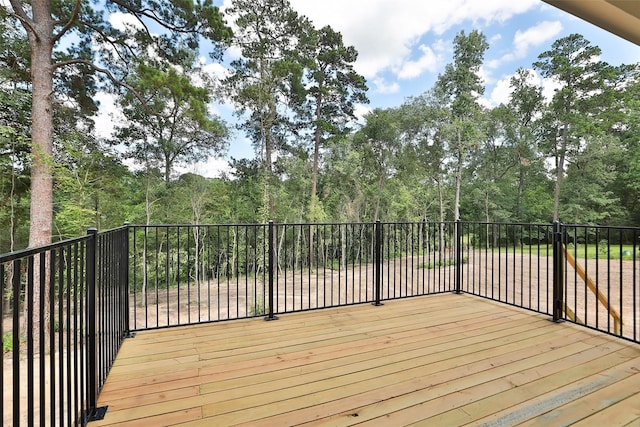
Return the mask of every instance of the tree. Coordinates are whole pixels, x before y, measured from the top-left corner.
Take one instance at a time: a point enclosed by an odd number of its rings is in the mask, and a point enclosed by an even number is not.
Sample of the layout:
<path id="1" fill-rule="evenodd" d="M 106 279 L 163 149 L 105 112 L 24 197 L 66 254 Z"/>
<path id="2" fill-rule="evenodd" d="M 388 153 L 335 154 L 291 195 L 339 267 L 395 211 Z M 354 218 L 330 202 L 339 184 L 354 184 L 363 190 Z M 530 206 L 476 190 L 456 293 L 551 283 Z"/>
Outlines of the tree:
<path id="1" fill-rule="evenodd" d="M 363 171 L 371 186 L 370 191 L 371 199 L 375 201 L 371 220 L 380 220 L 381 203 L 387 179 L 394 174 L 394 162 L 401 150 L 401 142 L 398 123 L 397 110 L 389 109 L 376 109 L 365 116 L 366 124 L 354 135 L 354 146 L 363 153 Z"/>
<path id="2" fill-rule="evenodd" d="M 116 69 L 115 64 L 126 64 L 140 52 L 144 52 L 151 46 L 156 46 L 158 54 L 167 58 L 178 57 L 182 48 L 196 49 L 200 37 L 205 37 L 215 42 L 222 41 L 230 35 L 217 9 L 210 0 L 173 2 L 165 1 L 149 1 L 125 2 L 117 0 L 106 0 L 103 5 L 107 12 L 116 12 L 128 15 L 140 24 L 133 35 L 131 26 L 125 32 L 111 25 L 103 12 L 92 9 L 90 3 L 85 0 L 64 1 L 38 0 L 30 1 L 10 0 L 11 10 L 5 5 L 0 6 L 2 12 L 21 23 L 30 48 L 29 69 L 32 94 L 32 121 L 31 218 L 29 246 L 45 245 L 51 241 L 53 214 L 52 150 L 54 123 L 54 102 L 57 93 L 54 89 L 54 77 L 63 77 L 69 79 L 68 94 L 73 94 L 77 103 L 91 104 L 89 96 L 95 88 L 96 81 L 91 77 L 97 73 L 118 87 L 129 87 L 123 80 L 127 67 Z M 150 31 L 148 25 L 160 26 L 169 32 L 155 33 Z M 64 51 L 59 46 L 68 46 Z"/>
<path id="3" fill-rule="evenodd" d="M 476 206 L 479 210 L 477 215 L 487 221 L 524 221 L 523 200 L 529 179 L 537 186 L 537 177 L 544 177 L 544 162 L 537 150 L 537 131 L 543 104 L 541 89 L 534 81 L 534 76 L 532 70 L 518 69 L 510 81 L 511 93 L 507 104 L 502 104 L 489 111 L 487 115 L 484 140 L 471 160 L 470 168 L 473 172 L 469 179 L 473 185 L 471 197 L 467 197 L 467 206 Z"/>
<path id="4" fill-rule="evenodd" d="M 125 26 L 124 31 L 112 25 L 103 10 L 94 10 L 89 0 L 10 0 L 8 6 L 4 2 L 0 7 L 2 15 L 19 23 L 23 29 L 22 37 L 29 42 L 30 57 L 21 63 L 23 75 L 28 73 L 32 99 L 31 126 L 31 186 L 29 247 L 51 243 L 53 222 L 53 148 L 56 105 L 72 105 L 77 110 L 90 114 L 97 109 L 91 97 L 97 88 L 97 76 L 116 87 L 132 89 L 125 81 L 130 63 L 137 57 L 152 50 L 159 56 L 169 61 L 197 48 L 200 37 L 204 37 L 214 42 L 212 49 L 214 54 L 221 55 L 221 42 L 230 36 L 230 30 L 225 26 L 221 16 L 211 0 L 193 1 L 142 0 L 131 2 L 108 0 L 100 4 L 106 12 L 120 13 L 132 18 L 138 26 Z M 45 276 L 42 299 L 48 311 L 50 280 Z M 40 286 L 34 286 L 32 300 L 35 306 L 40 306 Z M 45 338 L 51 323 L 48 312 L 43 313 Z M 34 311 L 34 328 L 40 328 L 40 314 Z M 158 27 L 167 31 L 156 31 Z M 153 33 L 148 26 L 154 26 Z M 41 277 L 34 277 L 37 283 Z"/>
<path id="5" fill-rule="evenodd" d="M 317 194 L 318 178 L 321 150 L 330 139 L 344 137 L 349 130 L 348 123 L 355 120 L 354 109 L 356 103 L 364 104 L 368 102 L 366 95 L 367 88 L 365 79 L 352 68 L 357 58 L 357 52 L 354 46 L 344 46 L 341 34 L 327 26 L 317 30 L 311 30 L 303 46 L 305 61 L 307 65 L 308 96 L 299 111 L 304 121 L 310 122 L 313 136 L 312 176 L 308 216 L 309 221 L 313 222 L 318 220 L 316 213 L 321 209 Z"/>
<path id="6" fill-rule="evenodd" d="M 551 50 L 541 53 L 534 65 L 544 77 L 552 79 L 562 86 L 555 93 L 545 114 L 546 127 L 544 153 L 555 159 L 555 184 L 553 217 L 554 221 L 559 219 L 562 186 L 566 171 L 567 162 L 571 162 L 577 156 L 584 146 L 584 135 L 594 129 L 594 101 L 598 93 L 605 90 L 606 73 L 612 71 L 610 66 L 598 59 L 602 51 L 578 34 L 573 34 L 553 42 Z"/>
<path id="7" fill-rule="evenodd" d="M 1 228 L 8 231 L 0 235 L 0 253 L 12 251 L 26 246 L 28 233 L 24 233 L 25 228 L 28 232 L 28 211 L 25 207 L 25 200 L 28 200 L 29 180 L 29 127 L 31 104 L 30 93 L 21 86 L 21 78 L 9 64 L 17 60 L 16 53 L 20 48 L 15 42 L 9 40 L 11 32 L 2 32 L 0 36 L 0 42 L 3 53 L 1 63 L 8 66 L 0 68 L 0 224 Z"/>
<path id="8" fill-rule="evenodd" d="M 444 72 L 438 78 L 436 85 L 436 90 L 440 91 L 447 100 L 450 113 L 450 124 L 444 131 L 442 135 L 449 143 L 449 148 L 454 158 L 455 195 L 454 204 L 454 219 L 458 220 L 460 216 L 460 191 L 464 164 L 469 150 L 479 146 L 482 136 L 482 127 L 481 123 L 482 108 L 478 102 L 478 98 L 484 93 L 484 87 L 479 73 L 485 53 L 489 46 L 484 35 L 475 29 L 467 36 L 463 30 L 454 38 L 454 54 L 453 63 L 447 65 Z"/>
<path id="9" fill-rule="evenodd" d="M 516 215 L 515 220 L 522 221 L 523 217 L 522 200 L 524 196 L 528 174 L 535 166 L 542 167 L 542 162 L 537 150 L 537 132 L 538 120 L 543 108 L 543 98 L 541 88 L 532 83 L 533 75 L 531 70 L 521 69 L 517 70 L 515 75 L 511 78 L 510 85 L 512 90 L 507 107 L 508 117 L 505 124 L 505 136 L 512 153 L 511 157 L 517 169 L 517 179 L 518 185 L 515 211 Z"/>
<path id="10" fill-rule="evenodd" d="M 134 88 L 136 95 L 130 93 L 121 98 L 122 111 L 127 121 L 117 128 L 113 144 L 124 143 L 129 149 L 127 155 L 141 163 L 159 164 L 163 169 L 165 184 L 169 185 L 171 174 L 176 164 L 194 162 L 204 160 L 213 154 L 218 154 L 225 148 L 227 131 L 222 121 L 208 112 L 208 105 L 211 100 L 211 92 L 209 88 L 196 85 L 193 81 L 198 81 L 199 69 L 193 67 L 195 60 L 193 54 L 185 57 L 179 69 L 162 61 L 149 59 L 138 63 L 136 70 L 127 80 L 127 84 Z"/>
<path id="11" fill-rule="evenodd" d="M 236 16 L 234 42 L 241 49 L 242 57 L 232 62 L 232 73 L 224 82 L 230 96 L 237 107 L 237 114 L 244 119 L 243 128 L 251 136 L 262 163 L 261 181 L 263 202 L 259 217 L 264 222 L 274 216 L 274 183 L 275 179 L 273 165 L 278 150 L 286 145 L 287 134 L 290 130 L 290 104 L 296 99 L 300 99 L 304 89 L 301 83 L 303 68 L 297 52 L 302 31 L 310 25 L 293 10 L 288 0 L 233 0 L 229 12 Z"/>
<path id="12" fill-rule="evenodd" d="M 353 134 L 345 138 L 335 141 L 327 150 L 324 156 L 324 172 L 320 177 L 323 182 L 323 195 L 325 210 L 329 218 L 334 221 L 347 222 L 361 222 L 366 215 L 364 211 L 367 198 L 364 193 L 365 186 L 362 182 L 364 173 L 363 166 L 364 151 L 357 149 Z"/>
<path id="13" fill-rule="evenodd" d="M 625 217 L 617 219 L 622 223 L 622 221 L 636 225 L 640 224 L 640 78 L 636 75 L 625 88 L 623 92 L 624 100 L 625 122 L 620 137 L 624 152 L 623 161 L 619 168 L 620 172 L 613 183 L 613 187 L 618 193 L 626 212 Z"/>
<path id="14" fill-rule="evenodd" d="M 442 92 L 432 89 L 417 97 L 409 98 L 401 108 L 400 116 L 402 120 L 402 135 L 408 150 L 413 151 L 412 157 L 416 167 L 420 169 L 426 178 L 423 182 L 425 187 L 427 183 L 431 184 L 435 187 L 437 206 L 437 219 L 441 222 L 446 221 L 446 209 L 448 202 L 445 196 L 447 183 L 446 150 L 443 134 L 449 123 L 449 116 Z M 427 219 L 426 214 L 428 210 L 425 205 L 423 218 Z"/>
<path id="15" fill-rule="evenodd" d="M 103 229 L 120 226 L 128 220 L 126 207 L 129 195 L 125 189 L 126 182 L 132 175 L 119 159 L 116 153 L 102 142 L 80 132 L 76 133 L 68 136 L 61 142 L 62 148 L 55 151 L 55 177 L 54 198 L 56 209 L 54 221 L 55 230 L 60 238 L 71 238 L 85 233 L 87 224 L 95 224 L 96 228 Z"/>

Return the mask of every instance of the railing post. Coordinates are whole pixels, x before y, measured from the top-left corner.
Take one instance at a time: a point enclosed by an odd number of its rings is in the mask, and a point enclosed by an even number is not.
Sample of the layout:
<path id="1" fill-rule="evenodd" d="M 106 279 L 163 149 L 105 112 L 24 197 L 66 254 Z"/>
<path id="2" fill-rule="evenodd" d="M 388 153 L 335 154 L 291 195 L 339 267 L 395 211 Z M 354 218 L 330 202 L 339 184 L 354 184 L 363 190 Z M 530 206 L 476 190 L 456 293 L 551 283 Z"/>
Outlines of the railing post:
<path id="1" fill-rule="evenodd" d="M 382 226 L 380 220 L 376 220 L 374 227 L 374 253 L 375 267 L 374 271 L 375 291 L 375 301 L 372 305 L 378 306 L 382 306 L 381 299 L 381 284 L 382 250 Z"/>
<path id="2" fill-rule="evenodd" d="M 461 287 L 462 265 L 462 236 L 461 223 L 460 219 L 456 219 L 455 224 L 455 261 L 455 294 L 461 294 Z"/>
<path id="3" fill-rule="evenodd" d="M 268 314 L 265 318 L 266 321 L 277 320 L 277 316 L 274 315 L 274 273 L 276 266 L 276 251 L 275 249 L 277 228 L 271 219 L 268 224 L 268 308 Z"/>
<path id="4" fill-rule="evenodd" d="M 553 322 L 560 322 L 563 318 L 563 313 L 564 297 L 563 293 L 564 289 L 564 261 L 563 238 L 562 227 L 559 221 L 554 221 L 553 226 Z"/>
<path id="5" fill-rule="evenodd" d="M 130 332 L 130 322 L 129 318 L 130 316 L 129 293 L 129 280 L 130 242 L 130 222 L 124 222 L 125 229 L 123 235 L 123 252 L 121 260 L 122 264 L 121 266 L 122 280 L 120 284 L 120 290 L 122 298 L 121 303 L 123 306 L 123 324 L 125 333 L 125 337 L 132 337 L 136 335 Z"/>
<path id="6" fill-rule="evenodd" d="M 97 406 L 99 374 L 98 369 L 98 333 L 97 310 L 97 283 L 96 276 L 97 236 L 98 230 L 95 228 L 89 228 L 86 234 L 91 237 L 87 240 L 86 255 L 86 272 L 87 324 L 87 370 L 86 374 L 87 382 L 87 388 L 86 392 L 87 400 L 87 410 L 85 416 L 85 423 L 88 422 L 103 419 L 107 407 L 99 408 Z"/>

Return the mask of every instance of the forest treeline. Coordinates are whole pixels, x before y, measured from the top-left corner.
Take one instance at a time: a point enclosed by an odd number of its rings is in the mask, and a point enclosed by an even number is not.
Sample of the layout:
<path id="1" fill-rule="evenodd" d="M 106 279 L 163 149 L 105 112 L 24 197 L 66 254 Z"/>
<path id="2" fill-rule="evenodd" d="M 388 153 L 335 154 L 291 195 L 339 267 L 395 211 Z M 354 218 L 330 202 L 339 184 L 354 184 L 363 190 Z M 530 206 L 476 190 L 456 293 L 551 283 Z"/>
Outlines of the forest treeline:
<path id="1" fill-rule="evenodd" d="M 566 223 L 640 226 L 640 85 L 638 64 L 613 66 L 601 61 L 601 50 L 577 33 L 557 40 L 529 68 L 514 70 L 508 102 L 494 107 L 482 101 L 484 85 L 479 73 L 489 44 L 481 31 L 460 32 L 453 42 L 453 56 L 430 89 L 393 108 L 374 109 L 358 122 L 354 108 L 367 103 L 367 81 L 353 69 L 358 52 L 330 27 L 317 28 L 284 0 L 234 0 L 232 8 L 223 13 L 207 2 L 153 2 L 162 9 L 153 16 L 145 15 L 145 1 L 138 6 L 106 1 L 103 6 L 81 0 L 54 2 L 49 12 L 60 34 L 77 37 L 65 45 L 52 38 L 52 125 L 50 138 L 51 154 L 36 143 L 38 106 L 32 69 L 34 46 L 25 23 L 37 17 L 8 6 L 0 6 L 0 230 L 0 253 L 28 246 L 35 211 L 47 203 L 34 198 L 34 179 L 52 178 L 52 240 L 82 235 L 88 227 L 111 228 L 125 223 L 146 224 L 301 222 L 440 221 L 457 220 L 548 223 L 556 218 Z M 255 158 L 229 160 L 230 171 L 217 179 L 177 171 L 190 164 L 224 154 L 229 142 L 244 135 L 254 143 Z M 114 95 L 122 116 L 114 119 L 112 139 L 101 139 L 96 135 L 97 94 L 102 90 Z M 209 105 L 226 101 L 238 112 L 231 123 L 213 114 Z M 108 12 L 134 16 L 133 23 L 116 25 L 103 16 Z M 223 75 L 212 73 L 202 56 L 227 69 Z M 165 30 L 158 36 L 143 25 L 151 20 Z M 556 90 L 550 95 L 543 94 L 543 81 L 552 81 Z"/>

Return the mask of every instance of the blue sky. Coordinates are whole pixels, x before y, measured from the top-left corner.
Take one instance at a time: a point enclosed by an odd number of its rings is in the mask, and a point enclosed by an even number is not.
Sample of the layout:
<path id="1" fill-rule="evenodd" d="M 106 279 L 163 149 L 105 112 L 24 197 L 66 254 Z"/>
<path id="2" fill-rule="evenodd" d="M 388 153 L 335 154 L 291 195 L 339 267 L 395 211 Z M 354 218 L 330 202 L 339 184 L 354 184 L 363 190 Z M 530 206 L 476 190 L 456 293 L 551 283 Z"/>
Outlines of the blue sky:
<path id="1" fill-rule="evenodd" d="M 640 62 L 640 48 L 633 44 L 538 0 L 448 0 L 444 1 L 404 0 L 327 0 L 320 2 L 305 0 L 290 0 L 294 9 L 307 16 L 318 26 L 329 25 L 342 33 L 346 43 L 354 45 L 360 54 L 356 68 L 369 80 L 371 107 L 389 107 L 401 104 L 406 97 L 420 94 L 432 87 L 438 75 L 452 59 L 452 41 L 459 31 L 482 30 L 490 44 L 482 71 L 486 86 L 485 99 L 490 104 L 500 103 L 507 95 L 505 84 L 518 67 L 530 68 L 539 54 L 548 49 L 555 40 L 573 33 L 579 33 L 603 50 L 602 59 L 613 64 Z"/>
<path id="2" fill-rule="evenodd" d="M 360 114 L 377 107 L 386 108 L 400 105 L 407 97 L 418 95 L 431 88 L 446 64 L 452 62 L 453 38 L 462 30 L 468 33 L 476 28 L 484 33 L 490 45 L 481 72 L 486 88 L 482 102 L 489 107 L 507 101 L 509 95 L 508 84 L 510 77 L 519 67 L 530 68 L 539 54 L 549 49 L 555 40 L 573 33 L 580 33 L 588 40 L 602 49 L 602 59 L 614 65 L 640 62 L 640 47 L 538 0 L 290 0 L 292 7 L 300 13 L 310 18 L 317 28 L 328 24 L 341 33 L 346 44 L 353 45 L 360 54 L 355 69 L 368 79 L 370 104 L 359 109 Z M 253 157 L 253 150 L 249 141 L 237 131 L 230 145 L 227 157 Z M 220 169 L 226 169 L 226 157 L 189 167 L 190 171 L 214 177 Z M 216 109 L 232 126 L 235 121 L 230 106 L 218 105 Z M 553 93 L 554 83 L 539 79 L 548 94 Z M 223 0 L 219 5 L 228 6 L 232 0 Z M 211 66 L 220 70 L 220 64 Z"/>

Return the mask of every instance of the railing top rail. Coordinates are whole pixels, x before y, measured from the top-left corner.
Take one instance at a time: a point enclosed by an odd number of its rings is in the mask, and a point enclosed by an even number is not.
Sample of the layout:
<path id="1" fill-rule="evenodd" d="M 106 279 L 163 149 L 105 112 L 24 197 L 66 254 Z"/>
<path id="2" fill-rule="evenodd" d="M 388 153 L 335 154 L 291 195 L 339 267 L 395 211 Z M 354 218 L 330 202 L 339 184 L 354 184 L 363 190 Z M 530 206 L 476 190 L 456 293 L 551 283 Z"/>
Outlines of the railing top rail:
<path id="1" fill-rule="evenodd" d="M 524 226 L 539 227 L 543 227 L 547 228 L 551 227 L 555 224 L 551 222 L 547 223 L 538 223 L 516 222 L 503 222 L 473 221 L 469 221 L 461 220 L 460 222 L 463 224 L 491 225 L 514 226 Z"/>
<path id="2" fill-rule="evenodd" d="M 127 227 L 134 228 L 166 228 L 179 227 L 183 228 L 202 227 L 267 227 L 269 223 L 205 223 L 201 224 L 131 224 Z M 377 221 L 351 222 L 320 222 L 316 223 L 300 222 L 274 222 L 272 224 L 280 226 L 322 226 L 363 225 L 374 225 Z M 502 222 L 471 221 L 461 220 L 459 222 L 463 224 L 494 225 L 511 225 L 541 227 L 552 227 L 553 223 Z M 419 221 L 380 221 L 380 224 L 384 225 L 437 224 L 454 224 L 458 221 L 417 220 Z M 630 227 L 620 227 L 627 229 Z"/>
<path id="3" fill-rule="evenodd" d="M 131 224 L 126 227 L 133 228 L 174 228 L 178 227 L 183 228 L 208 227 L 264 227 L 268 226 L 268 223 L 248 223 L 244 224 L 238 223 L 221 223 L 217 224 L 150 224 L 146 225 L 142 224 Z"/>
<path id="4" fill-rule="evenodd" d="M 91 236 L 83 236 L 75 238 L 68 239 L 46 245 L 41 246 L 33 248 L 29 248 L 11 252 L 4 254 L 0 254 L 0 263 L 10 262 L 17 259 L 25 258 L 31 256 L 36 255 L 43 252 L 78 243 L 88 240 Z"/>
<path id="5" fill-rule="evenodd" d="M 4 263 L 31 256 L 36 255 L 43 252 L 48 251 L 82 242 L 88 240 L 91 236 L 86 235 L 84 236 L 62 240 L 57 242 L 32 248 L 28 248 L 10 252 L 4 254 L 0 254 L 0 263 Z M 104 235 L 120 231 L 126 229 L 128 226 L 124 226 L 116 228 L 110 230 L 106 230 L 98 233 L 98 235 Z"/>
<path id="6" fill-rule="evenodd" d="M 268 227 L 270 223 L 222 223 L 220 224 L 150 224 L 148 225 L 132 224 L 128 226 L 132 228 L 173 228 L 177 227 L 184 228 L 207 227 L 253 227 L 257 228 L 264 227 Z M 377 222 L 344 222 L 310 223 L 290 222 L 292 223 L 284 222 L 273 222 L 273 225 L 284 226 L 316 226 L 359 225 L 373 225 Z M 399 221 L 397 224 L 401 224 Z"/>
<path id="7" fill-rule="evenodd" d="M 574 224 L 560 224 L 564 227 L 567 228 L 590 229 L 600 229 L 617 230 L 632 231 L 636 231 L 640 232 L 640 227 L 632 226 L 616 226 L 596 225 Z"/>
<path id="8" fill-rule="evenodd" d="M 146 225 L 142 224 L 130 224 L 129 227 L 134 228 L 166 228 L 179 227 L 183 228 L 200 227 L 267 227 L 270 223 L 256 223 L 252 224 L 246 223 L 228 223 L 224 224 L 150 224 Z M 280 222 L 274 221 L 273 225 L 284 226 L 300 227 L 340 225 L 375 225 L 378 221 L 346 222 L 316 222 L 312 223 L 306 222 Z M 428 224 L 455 224 L 457 221 L 379 221 L 381 225 Z M 473 221 L 460 221 L 463 223 L 469 223 Z"/>
<path id="9" fill-rule="evenodd" d="M 129 225 L 124 225 L 119 227 L 107 230 L 101 231 L 98 232 L 99 235 L 103 235 L 117 232 L 122 231 L 129 228 Z"/>

